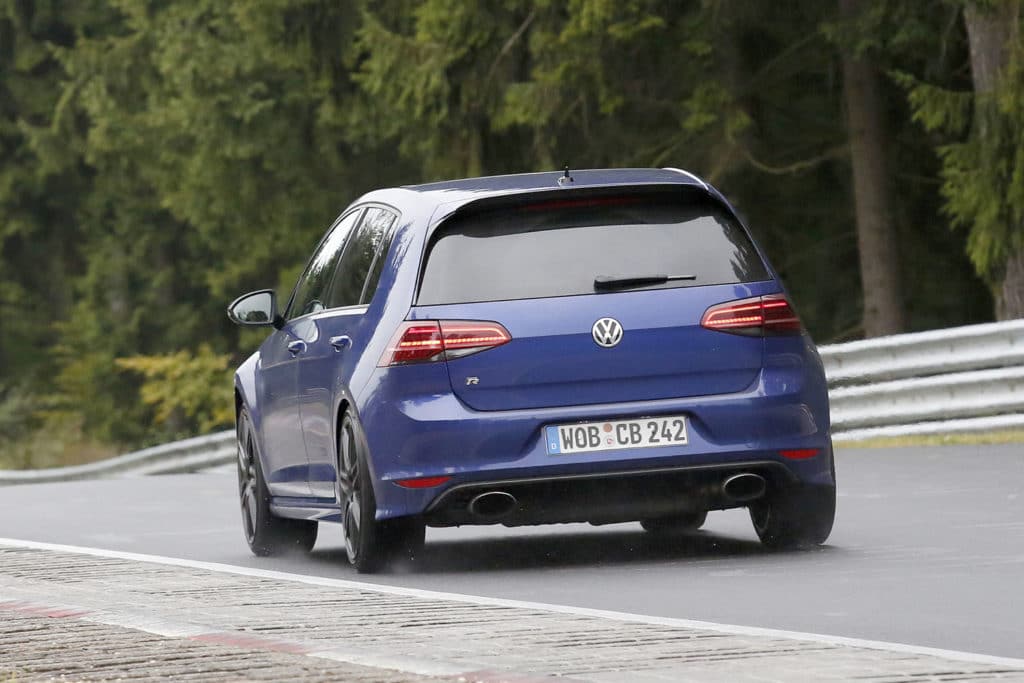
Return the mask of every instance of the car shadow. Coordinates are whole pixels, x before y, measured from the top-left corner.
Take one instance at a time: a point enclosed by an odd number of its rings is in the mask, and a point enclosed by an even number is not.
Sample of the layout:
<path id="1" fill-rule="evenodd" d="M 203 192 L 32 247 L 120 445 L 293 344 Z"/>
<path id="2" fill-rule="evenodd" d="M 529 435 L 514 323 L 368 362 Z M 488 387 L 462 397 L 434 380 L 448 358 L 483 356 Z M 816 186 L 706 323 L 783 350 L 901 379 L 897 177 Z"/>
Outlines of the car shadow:
<path id="1" fill-rule="evenodd" d="M 653 534 L 641 531 L 614 530 L 602 533 L 557 533 L 487 539 L 447 540 L 429 541 L 414 562 L 398 562 L 390 571 L 397 573 L 429 574 L 459 572 L 484 572 L 560 568 L 615 566 L 665 562 L 722 560 L 746 557 L 754 558 L 784 554 L 805 554 L 801 551 L 782 553 L 767 549 L 758 541 L 734 538 L 706 531 L 671 534 Z M 343 549 L 330 548 L 314 552 L 309 558 L 316 562 L 348 564 Z M 829 551 L 828 545 L 809 552 Z"/>

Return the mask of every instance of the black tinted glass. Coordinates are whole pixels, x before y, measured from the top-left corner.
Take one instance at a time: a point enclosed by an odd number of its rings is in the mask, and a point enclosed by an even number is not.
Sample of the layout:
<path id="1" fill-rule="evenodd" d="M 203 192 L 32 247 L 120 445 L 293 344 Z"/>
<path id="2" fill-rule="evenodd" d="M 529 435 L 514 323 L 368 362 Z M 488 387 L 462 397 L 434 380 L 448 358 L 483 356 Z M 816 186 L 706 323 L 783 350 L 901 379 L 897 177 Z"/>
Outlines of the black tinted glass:
<path id="1" fill-rule="evenodd" d="M 366 213 L 357 231 L 346 247 L 338 266 L 330 294 L 327 299 L 328 306 L 332 308 L 360 304 L 362 295 L 376 257 L 384 242 L 395 216 L 392 212 L 378 208 L 369 208 Z M 376 288 L 376 279 L 371 285 Z M 378 279 L 381 271 L 376 271 Z"/>
<path id="2" fill-rule="evenodd" d="M 646 288 L 682 287 L 757 281 L 770 278 L 744 229 L 723 209 L 707 202 L 685 202 L 676 197 L 623 197 L 571 202 L 551 202 L 457 218 L 442 226 L 433 238 L 423 275 L 418 301 L 420 305 L 550 297 L 595 293 L 595 278 L 644 277 L 659 275 L 690 278 L 642 285 Z"/>
<path id="3" fill-rule="evenodd" d="M 323 240 L 297 284 L 287 315 L 289 319 L 316 312 L 325 308 L 325 291 L 340 256 L 345 240 L 359 216 L 361 211 L 354 211 L 341 219 L 331 230 L 327 237 Z"/>
<path id="4" fill-rule="evenodd" d="M 377 220 L 380 221 L 383 236 L 364 286 L 361 303 L 368 303 L 373 297 L 383 270 L 390 244 L 392 234 L 392 227 L 397 217 L 396 215 L 381 209 Z"/>

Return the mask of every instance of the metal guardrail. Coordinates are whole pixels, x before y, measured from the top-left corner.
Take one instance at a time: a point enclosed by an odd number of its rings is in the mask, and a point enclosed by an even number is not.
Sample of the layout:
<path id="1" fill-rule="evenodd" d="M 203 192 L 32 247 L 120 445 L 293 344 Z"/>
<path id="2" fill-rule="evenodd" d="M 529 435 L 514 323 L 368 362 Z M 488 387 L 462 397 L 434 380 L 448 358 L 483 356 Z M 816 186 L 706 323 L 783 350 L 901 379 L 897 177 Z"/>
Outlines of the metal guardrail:
<path id="1" fill-rule="evenodd" d="M 233 462 L 237 456 L 234 430 L 229 430 L 205 436 L 192 438 L 144 449 L 139 451 L 84 465 L 33 470 L 16 470 L 0 471 L 0 484 L 41 483 L 88 479 L 114 476 L 182 473 L 200 470 Z"/>
<path id="2" fill-rule="evenodd" d="M 829 382 L 834 441 L 854 441 L 877 437 L 1024 429 L 1024 319 L 879 338 L 819 348 Z M 25 471 L 0 471 L 0 484 L 51 482 L 122 475 L 166 474 L 194 471 L 232 463 L 237 455 L 233 430 L 162 445 L 99 462 L 79 466 Z"/>
<path id="3" fill-rule="evenodd" d="M 995 323 L 990 323 L 877 338 L 835 345 L 819 347 L 831 388 L 851 385 L 945 374 L 973 370 L 1019 366 L 1024 366 L 1024 319 Z"/>
<path id="4" fill-rule="evenodd" d="M 835 441 L 853 441 L 876 437 L 987 431 L 1024 428 L 1024 320 L 1007 321 L 880 338 L 824 347 L 820 349 L 829 382 L 833 432 Z"/>

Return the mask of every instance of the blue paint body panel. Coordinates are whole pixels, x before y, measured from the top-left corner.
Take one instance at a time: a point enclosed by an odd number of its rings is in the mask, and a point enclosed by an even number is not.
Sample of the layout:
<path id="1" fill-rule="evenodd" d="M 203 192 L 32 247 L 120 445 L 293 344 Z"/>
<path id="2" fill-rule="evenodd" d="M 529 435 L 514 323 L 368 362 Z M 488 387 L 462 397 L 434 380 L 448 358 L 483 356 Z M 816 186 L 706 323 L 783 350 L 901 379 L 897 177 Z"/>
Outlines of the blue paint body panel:
<path id="1" fill-rule="evenodd" d="M 321 311 L 294 319 L 272 333 L 235 374 L 236 394 L 253 417 L 264 472 L 278 512 L 306 510 L 308 519 L 336 520 L 337 437 L 340 414 L 347 410 L 355 417 L 368 451 L 379 520 L 423 513 L 445 490 L 465 483 L 759 461 L 779 462 L 798 482 L 834 485 L 826 381 L 818 354 L 809 336 L 742 336 L 702 328 L 700 318 L 710 305 L 785 291 L 765 258 L 769 279 L 750 283 L 633 290 L 539 299 L 416 306 L 417 284 L 429 235 L 447 218 L 475 202 L 523 194 L 566 197 L 583 190 L 670 186 L 701 192 L 734 213 L 722 195 L 690 175 L 668 170 L 573 171 L 573 183 L 559 186 L 557 172 L 474 179 L 374 191 L 351 205 L 374 204 L 390 206 L 399 214 L 375 295 L 362 305 Z M 513 338 L 505 345 L 449 361 L 377 367 L 399 325 L 408 320 L 473 320 L 501 322 Z M 686 415 L 688 435 L 687 445 L 563 454 L 549 454 L 545 429 L 561 424 L 658 416 Z M 593 322 L 608 315 L 622 322 L 623 342 L 611 349 L 598 348 L 590 335 Z M 451 476 L 443 486 L 424 489 L 402 488 L 395 481 L 426 476 Z M 817 448 L 822 455 L 804 460 L 785 460 L 779 450 Z M 344 334 L 351 342 L 340 351 L 329 341 Z M 289 353 L 289 344 L 302 341 L 302 353 Z"/>

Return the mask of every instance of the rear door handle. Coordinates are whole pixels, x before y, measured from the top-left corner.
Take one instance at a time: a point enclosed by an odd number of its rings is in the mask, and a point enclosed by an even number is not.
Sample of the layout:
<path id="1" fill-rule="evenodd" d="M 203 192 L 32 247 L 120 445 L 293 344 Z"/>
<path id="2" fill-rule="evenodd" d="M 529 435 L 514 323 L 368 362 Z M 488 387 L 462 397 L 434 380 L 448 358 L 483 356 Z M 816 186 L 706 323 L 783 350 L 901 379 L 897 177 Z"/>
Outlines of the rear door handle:
<path id="1" fill-rule="evenodd" d="M 295 340 L 288 343 L 287 346 L 288 351 L 294 356 L 300 353 L 305 351 L 307 346 L 305 342 L 301 340 Z"/>
<path id="2" fill-rule="evenodd" d="M 338 352 L 348 347 L 351 346 L 351 338 L 346 335 L 340 335 L 329 338 L 329 342 Z"/>

